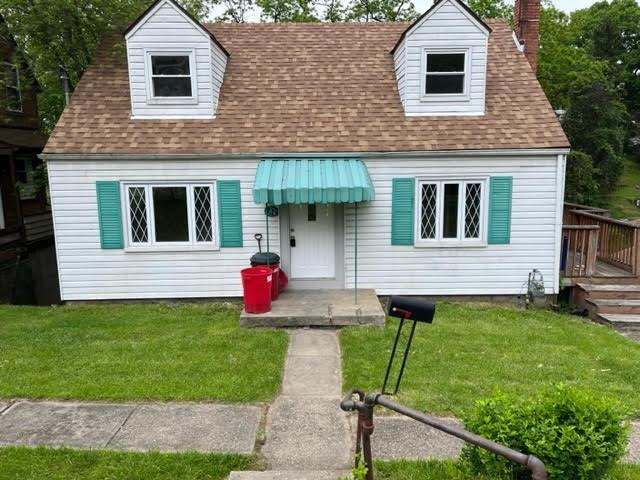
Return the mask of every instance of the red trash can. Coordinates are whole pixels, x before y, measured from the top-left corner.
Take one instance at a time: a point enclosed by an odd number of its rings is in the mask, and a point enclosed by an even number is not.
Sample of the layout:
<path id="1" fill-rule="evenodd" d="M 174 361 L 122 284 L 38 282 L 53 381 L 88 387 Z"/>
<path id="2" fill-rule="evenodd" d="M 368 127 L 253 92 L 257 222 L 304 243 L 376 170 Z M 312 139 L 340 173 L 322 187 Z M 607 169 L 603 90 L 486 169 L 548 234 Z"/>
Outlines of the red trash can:
<path id="1" fill-rule="evenodd" d="M 271 307 L 271 294 L 273 279 L 273 274 L 271 269 L 266 267 L 252 267 L 241 270 L 241 274 L 243 287 L 245 310 L 248 313 L 265 313 L 270 311 Z"/>
<path id="2" fill-rule="evenodd" d="M 250 259 L 252 267 L 257 267 L 259 266 L 272 269 L 273 275 L 271 299 L 276 301 L 281 290 L 279 285 L 281 269 L 280 268 L 280 258 L 277 254 L 270 252 L 259 252 L 251 257 Z"/>

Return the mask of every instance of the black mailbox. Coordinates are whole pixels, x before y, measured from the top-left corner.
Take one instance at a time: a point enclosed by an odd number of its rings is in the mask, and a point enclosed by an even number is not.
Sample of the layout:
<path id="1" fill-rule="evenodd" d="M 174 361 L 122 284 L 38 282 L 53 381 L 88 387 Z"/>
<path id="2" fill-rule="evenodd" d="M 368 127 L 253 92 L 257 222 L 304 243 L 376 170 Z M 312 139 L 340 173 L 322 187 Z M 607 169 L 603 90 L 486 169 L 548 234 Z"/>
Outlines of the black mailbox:
<path id="1" fill-rule="evenodd" d="M 388 315 L 395 317 L 419 322 L 432 323 L 435 312 L 435 304 L 430 301 L 411 297 L 393 296 L 389 299 L 388 306 Z"/>
<path id="2" fill-rule="evenodd" d="M 420 322 L 431 324 L 433 321 L 435 313 L 435 304 L 430 301 L 411 297 L 397 296 L 391 296 L 388 302 L 388 315 L 400 319 L 400 321 L 391 352 L 391 354 L 385 375 L 382 388 L 382 393 L 395 395 L 398 391 L 413 339 L 417 323 Z M 406 320 L 412 322 L 401 363 L 393 391 L 388 393 L 386 389 L 396 354 L 399 340 Z"/>

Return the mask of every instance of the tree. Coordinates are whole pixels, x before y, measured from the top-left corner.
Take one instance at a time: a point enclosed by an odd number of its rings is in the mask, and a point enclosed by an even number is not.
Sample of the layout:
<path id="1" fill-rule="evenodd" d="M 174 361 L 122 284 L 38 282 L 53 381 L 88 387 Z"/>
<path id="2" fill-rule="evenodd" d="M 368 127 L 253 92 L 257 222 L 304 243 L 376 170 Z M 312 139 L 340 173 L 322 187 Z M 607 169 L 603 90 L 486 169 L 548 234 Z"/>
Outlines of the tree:
<path id="1" fill-rule="evenodd" d="M 636 122 L 640 122 L 640 5 L 634 0 L 612 0 L 611 3 L 604 1 L 599 2 L 586 9 L 574 12 L 571 17 L 571 31 L 575 38 L 575 43 L 582 48 L 595 59 L 606 62 L 607 68 L 607 76 L 620 93 L 620 97 L 627 107 L 632 117 Z"/>
<path id="2" fill-rule="evenodd" d="M 468 3 L 469 7 L 482 18 L 501 18 L 506 20 L 511 23 L 513 16 L 513 7 L 509 5 L 503 0 L 469 0 Z"/>
<path id="3" fill-rule="evenodd" d="M 354 0 L 350 7 L 346 17 L 347 20 L 365 21 L 410 21 L 416 19 L 418 15 L 412 0 Z"/>
<path id="4" fill-rule="evenodd" d="M 607 85 L 599 80 L 590 85 L 584 86 L 573 95 L 570 105 L 562 122 L 565 131 L 571 143 L 572 148 L 590 156 L 596 174 L 596 178 L 600 191 L 609 191 L 615 186 L 623 167 L 624 157 L 624 149 L 627 137 L 628 114 L 624 105 Z M 586 172 L 586 166 L 581 168 Z"/>
<path id="5" fill-rule="evenodd" d="M 540 32 L 540 48 L 538 56 L 538 65 L 537 76 L 550 102 L 555 109 L 568 109 L 573 93 L 586 85 L 592 85 L 595 81 L 605 82 L 606 62 L 592 58 L 583 48 L 575 44 L 574 38 L 570 31 L 570 19 L 566 14 L 551 6 L 544 6 L 541 11 Z"/>
<path id="6" fill-rule="evenodd" d="M 256 0 L 256 4 L 261 8 L 261 19 L 276 22 L 315 22 L 319 21 L 313 0 Z"/>
<path id="7" fill-rule="evenodd" d="M 578 150 L 572 150 L 567 159 L 565 193 L 565 197 L 568 201 L 588 205 L 592 205 L 597 202 L 598 187 L 598 183 L 596 179 L 597 173 L 590 155 Z"/>
<path id="8" fill-rule="evenodd" d="M 215 5 L 222 5 L 224 9 L 223 13 L 216 18 L 217 21 L 222 21 L 240 23 L 245 23 L 247 14 L 253 9 L 255 4 L 254 0 L 216 0 Z"/>

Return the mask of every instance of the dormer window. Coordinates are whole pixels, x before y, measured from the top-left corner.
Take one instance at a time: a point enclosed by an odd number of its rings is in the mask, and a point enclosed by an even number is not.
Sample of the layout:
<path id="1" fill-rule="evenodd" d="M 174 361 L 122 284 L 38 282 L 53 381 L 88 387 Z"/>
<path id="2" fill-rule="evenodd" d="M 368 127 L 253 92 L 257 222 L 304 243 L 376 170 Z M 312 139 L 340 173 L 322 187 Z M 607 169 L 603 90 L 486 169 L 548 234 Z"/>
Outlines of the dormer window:
<path id="1" fill-rule="evenodd" d="M 195 64 L 193 51 L 181 52 L 160 52 L 148 51 L 147 56 L 147 74 L 148 97 L 150 103 L 197 103 L 195 76 Z"/>
<path id="2" fill-rule="evenodd" d="M 440 51 L 424 50 L 424 94 L 427 98 L 432 96 L 445 95 L 465 95 L 467 90 L 466 86 L 467 80 L 467 50 L 446 50 Z"/>

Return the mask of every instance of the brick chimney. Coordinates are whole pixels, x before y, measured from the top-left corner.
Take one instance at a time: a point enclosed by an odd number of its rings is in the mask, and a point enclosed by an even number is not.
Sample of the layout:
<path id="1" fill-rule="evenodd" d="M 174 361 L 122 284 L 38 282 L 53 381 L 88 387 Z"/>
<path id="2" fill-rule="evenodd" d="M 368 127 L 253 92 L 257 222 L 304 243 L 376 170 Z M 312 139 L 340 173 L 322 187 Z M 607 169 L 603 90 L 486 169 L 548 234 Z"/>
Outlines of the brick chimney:
<path id="1" fill-rule="evenodd" d="M 537 70 L 537 56 L 539 44 L 540 16 L 541 3 L 540 0 L 515 0 L 514 11 L 514 29 L 517 36 L 524 47 L 524 52 L 534 72 Z"/>

